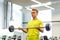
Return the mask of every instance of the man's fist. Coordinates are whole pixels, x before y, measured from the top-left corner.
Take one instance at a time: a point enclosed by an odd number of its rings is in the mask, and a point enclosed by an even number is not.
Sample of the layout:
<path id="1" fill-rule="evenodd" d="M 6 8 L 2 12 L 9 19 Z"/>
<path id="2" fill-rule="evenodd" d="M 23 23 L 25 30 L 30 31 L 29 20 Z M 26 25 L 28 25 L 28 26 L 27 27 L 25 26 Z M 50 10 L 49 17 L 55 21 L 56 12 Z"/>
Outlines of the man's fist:
<path id="1" fill-rule="evenodd" d="M 18 27 L 18 30 L 22 30 L 22 28 Z"/>
<path id="2" fill-rule="evenodd" d="M 37 28 L 36 26 L 36 29 L 40 29 L 39 25 Z"/>

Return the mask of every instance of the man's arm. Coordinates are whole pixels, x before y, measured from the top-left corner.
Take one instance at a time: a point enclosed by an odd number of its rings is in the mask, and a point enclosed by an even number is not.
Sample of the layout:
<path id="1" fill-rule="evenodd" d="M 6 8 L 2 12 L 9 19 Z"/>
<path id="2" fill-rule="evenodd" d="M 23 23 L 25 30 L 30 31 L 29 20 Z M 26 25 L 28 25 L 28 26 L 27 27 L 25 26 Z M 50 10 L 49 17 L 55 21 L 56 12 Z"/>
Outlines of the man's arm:
<path id="1" fill-rule="evenodd" d="M 41 32 L 45 31 L 44 30 L 43 26 L 43 22 L 41 20 L 40 23 L 38 27 L 36 28 Z"/>
<path id="2" fill-rule="evenodd" d="M 28 28 L 25 29 L 18 27 L 18 30 L 21 30 L 26 33 L 28 32 Z"/>
<path id="3" fill-rule="evenodd" d="M 41 32 L 45 31 L 44 30 L 44 28 L 38 27 L 36 27 L 38 31 L 39 30 Z"/>
<path id="4" fill-rule="evenodd" d="M 20 29 L 24 32 L 27 33 L 28 32 L 28 28 L 24 29 Z"/>

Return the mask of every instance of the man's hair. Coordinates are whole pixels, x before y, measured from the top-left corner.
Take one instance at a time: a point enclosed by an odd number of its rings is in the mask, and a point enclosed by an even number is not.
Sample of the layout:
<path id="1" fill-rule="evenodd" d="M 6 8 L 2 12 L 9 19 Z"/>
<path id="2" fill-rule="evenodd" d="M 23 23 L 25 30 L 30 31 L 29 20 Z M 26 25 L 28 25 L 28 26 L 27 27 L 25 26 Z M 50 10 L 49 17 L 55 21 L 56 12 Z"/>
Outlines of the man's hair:
<path id="1" fill-rule="evenodd" d="M 38 14 L 38 10 L 33 8 L 32 10 L 37 12 Z"/>

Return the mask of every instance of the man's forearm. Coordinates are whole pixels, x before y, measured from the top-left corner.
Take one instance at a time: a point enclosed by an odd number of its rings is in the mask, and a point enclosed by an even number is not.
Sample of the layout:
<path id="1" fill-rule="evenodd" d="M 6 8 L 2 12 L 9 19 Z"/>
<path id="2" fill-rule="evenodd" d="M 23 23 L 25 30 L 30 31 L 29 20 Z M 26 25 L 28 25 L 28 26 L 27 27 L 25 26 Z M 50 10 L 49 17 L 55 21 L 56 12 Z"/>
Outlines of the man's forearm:
<path id="1" fill-rule="evenodd" d="M 42 32 L 43 32 L 43 30 L 39 29 L 38 30 Z"/>
<path id="2" fill-rule="evenodd" d="M 44 31 L 40 28 L 37 28 L 37 31 L 38 29 L 41 33 L 42 32 Z"/>
<path id="3" fill-rule="evenodd" d="M 22 29 L 23 32 L 27 33 L 28 31 L 28 29 Z"/>

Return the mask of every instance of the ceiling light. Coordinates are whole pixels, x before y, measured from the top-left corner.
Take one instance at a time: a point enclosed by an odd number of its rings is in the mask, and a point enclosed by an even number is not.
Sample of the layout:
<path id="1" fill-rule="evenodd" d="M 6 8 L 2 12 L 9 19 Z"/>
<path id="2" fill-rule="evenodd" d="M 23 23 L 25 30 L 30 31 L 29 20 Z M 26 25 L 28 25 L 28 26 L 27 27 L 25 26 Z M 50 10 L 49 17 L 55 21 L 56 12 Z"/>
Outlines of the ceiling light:
<path id="1" fill-rule="evenodd" d="M 51 9 L 53 9 L 55 8 L 45 5 L 44 6 Z"/>
<path id="2" fill-rule="evenodd" d="M 37 4 L 36 5 L 32 5 L 31 8 L 35 7 L 39 7 L 43 5 Z"/>
<path id="3" fill-rule="evenodd" d="M 41 4 L 40 2 L 35 0 L 30 0 L 36 3 Z"/>
<path id="4" fill-rule="evenodd" d="M 53 3 L 50 2 L 48 2 L 43 4 L 47 5 L 51 5 Z"/>

